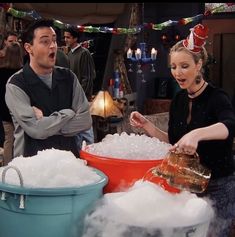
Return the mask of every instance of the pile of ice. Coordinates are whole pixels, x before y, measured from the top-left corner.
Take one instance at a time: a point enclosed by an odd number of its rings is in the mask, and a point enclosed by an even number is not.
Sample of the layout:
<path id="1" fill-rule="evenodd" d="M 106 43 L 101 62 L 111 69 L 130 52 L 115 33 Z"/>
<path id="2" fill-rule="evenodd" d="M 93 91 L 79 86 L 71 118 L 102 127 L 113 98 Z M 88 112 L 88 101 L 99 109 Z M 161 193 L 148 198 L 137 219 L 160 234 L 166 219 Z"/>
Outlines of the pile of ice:
<path id="1" fill-rule="evenodd" d="M 0 168 L 0 177 L 2 177 L 2 173 L 5 168 L 11 166 L 18 168 L 23 178 L 23 186 L 33 188 L 45 188 L 68 187 L 79 187 L 99 182 L 102 178 L 90 167 L 86 166 L 85 161 L 81 159 L 76 158 L 72 152 L 68 151 L 53 149 L 46 149 L 48 150 L 39 151 L 36 156 L 26 157 L 20 156 L 15 158 L 6 166 Z M 19 177 L 16 171 L 12 167 L 6 171 L 5 179 L 5 183 L 16 185 L 20 185 Z"/>
<path id="2" fill-rule="evenodd" d="M 92 144 L 87 146 L 86 151 L 92 154 L 105 157 L 112 158 L 140 160 L 154 160 L 163 159 L 169 151 L 169 149 L 171 146 L 170 144 L 163 142 L 156 138 L 151 138 L 146 135 L 142 135 L 131 133 L 130 135 L 124 132 L 120 134 L 116 133 L 106 135 L 104 139 L 101 142 Z"/>
<path id="3" fill-rule="evenodd" d="M 187 191 L 175 194 L 167 192 L 159 186 L 147 181 L 137 181 L 127 192 L 108 193 L 104 195 L 102 201 L 96 208 L 94 212 L 87 216 L 85 222 L 86 230 L 83 237 L 103 237 L 107 236 L 118 237 L 133 237 L 131 236 L 139 237 L 152 236 L 171 237 L 194 236 L 201 237 L 206 236 L 210 221 L 214 217 L 214 212 L 210 201 L 199 197 Z"/>

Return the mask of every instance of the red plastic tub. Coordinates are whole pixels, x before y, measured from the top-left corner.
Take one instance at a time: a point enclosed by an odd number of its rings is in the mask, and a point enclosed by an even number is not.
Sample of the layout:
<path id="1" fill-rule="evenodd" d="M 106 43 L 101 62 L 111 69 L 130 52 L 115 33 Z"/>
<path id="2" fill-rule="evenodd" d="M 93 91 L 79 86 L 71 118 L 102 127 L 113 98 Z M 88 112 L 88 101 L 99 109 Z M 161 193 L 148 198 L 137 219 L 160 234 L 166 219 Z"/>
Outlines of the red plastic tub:
<path id="1" fill-rule="evenodd" d="M 105 186 L 104 191 L 105 193 L 122 191 L 131 186 L 138 180 L 143 178 L 146 174 L 148 170 L 160 164 L 161 164 L 162 160 L 132 160 L 113 158 L 105 157 L 92 154 L 87 152 L 85 147 L 85 149 L 80 151 L 80 158 L 86 160 L 89 166 L 96 168 L 105 173 L 108 177 L 108 184 Z M 170 192 L 177 193 L 180 191 L 175 188 L 168 185 L 164 179 L 158 177 L 154 177 L 151 181 L 159 184 L 165 189 Z"/>

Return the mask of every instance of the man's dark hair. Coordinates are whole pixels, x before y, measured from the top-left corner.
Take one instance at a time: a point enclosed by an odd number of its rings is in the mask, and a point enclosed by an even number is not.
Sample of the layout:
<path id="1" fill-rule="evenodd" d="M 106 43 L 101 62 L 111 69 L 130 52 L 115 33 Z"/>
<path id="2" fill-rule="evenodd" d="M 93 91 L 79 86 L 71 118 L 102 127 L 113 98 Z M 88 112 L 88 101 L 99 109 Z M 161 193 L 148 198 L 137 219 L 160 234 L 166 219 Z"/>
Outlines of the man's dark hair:
<path id="1" fill-rule="evenodd" d="M 68 27 L 67 26 L 64 30 L 64 32 L 68 32 L 74 37 L 72 38 L 77 38 L 77 42 L 79 38 L 79 33 L 77 29 L 75 27 L 71 26 Z"/>
<path id="2" fill-rule="evenodd" d="M 12 31 L 8 31 L 5 35 L 4 40 L 7 40 L 8 37 L 13 35 L 14 36 L 18 37 L 18 34 L 16 32 Z"/>
<path id="3" fill-rule="evenodd" d="M 54 22 L 53 20 L 45 19 L 42 19 L 34 21 L 27 27 L 27 29 L 23 32 L 22 37 L 22 42 L 24 46 L 24 43 L 28 43 L 32 44 L 33 42 L 34 37 L 34 33 L 35 29 L 45 27 L 52 27 L 54 26 Z"/>

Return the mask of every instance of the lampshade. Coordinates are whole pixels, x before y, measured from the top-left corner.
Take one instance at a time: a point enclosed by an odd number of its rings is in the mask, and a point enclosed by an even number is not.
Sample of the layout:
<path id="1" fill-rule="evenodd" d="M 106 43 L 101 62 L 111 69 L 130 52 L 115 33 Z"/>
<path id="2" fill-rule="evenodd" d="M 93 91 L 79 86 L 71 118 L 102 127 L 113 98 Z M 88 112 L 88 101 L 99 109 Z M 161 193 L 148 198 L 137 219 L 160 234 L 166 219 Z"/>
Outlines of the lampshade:
<path id="1" fill-rule="evenodd" d="M 98 93 L 92 102 L 90 106 L 90 111 L 91 115 L 95 115 L 100 116 L 104 118 L 110 117 L 112 116 L 123 117 L 122 113 L 121 112 L 117 106 L 115 105 L 113 100 L 111 96 L 108 91 L 102 91 L 104 90 L 98 92 Z"/>

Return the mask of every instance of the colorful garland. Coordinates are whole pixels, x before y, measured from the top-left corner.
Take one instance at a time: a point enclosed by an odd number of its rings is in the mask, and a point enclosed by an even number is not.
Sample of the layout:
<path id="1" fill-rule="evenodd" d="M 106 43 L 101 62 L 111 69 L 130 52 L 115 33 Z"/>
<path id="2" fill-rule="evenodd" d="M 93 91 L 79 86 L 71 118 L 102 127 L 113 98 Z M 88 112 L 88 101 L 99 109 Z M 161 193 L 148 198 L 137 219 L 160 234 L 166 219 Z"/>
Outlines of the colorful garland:
<path id="1" fill-rule="evenodd" d="M 223 12 L 226 9 L 234 5 L 235 5 L 235 3 L 223 3 L 223 4 L 217 7 L 211 8 L 213 9 L 206 10 L 204 14 L 200 14 L 192 17 L 183 18 L 177 21 L 175 21 L 169 20 L 162 23 L 157 24 L 151 23 L 143 23 L 143 25 L 138 26 L 130 28 L 118 28 L 102 27 L 84 26 L 78 25 L 76 26 L 80 32 L 95 33 L 101 33 L 124 34 L 136 34 L 141 32 L 143 28 L 146 28 L 154 30 L 162 30 L 167 27 L 179 24 L 181 25 L 185 25 L 191 22 L 201 20 L 203 17 L 211 15 L 215 13 Z M 0 3 L 0 8 L 2 8 L 8 13 L 12 15 L 17 18 L 23 18 L 28 17 L 32 18 L 36 20 L 42 18 L 38 13 L 33 10 L 28 12 L 19 11 L 14 9 L 10 7 L 12 5 L 9 3 Z M 64 24 L 63 22 L 56 20 L 54 20 L 54 25 L 59 28 L 63 29 L 67 27 L 71 25 L 67 24 Z"/>

